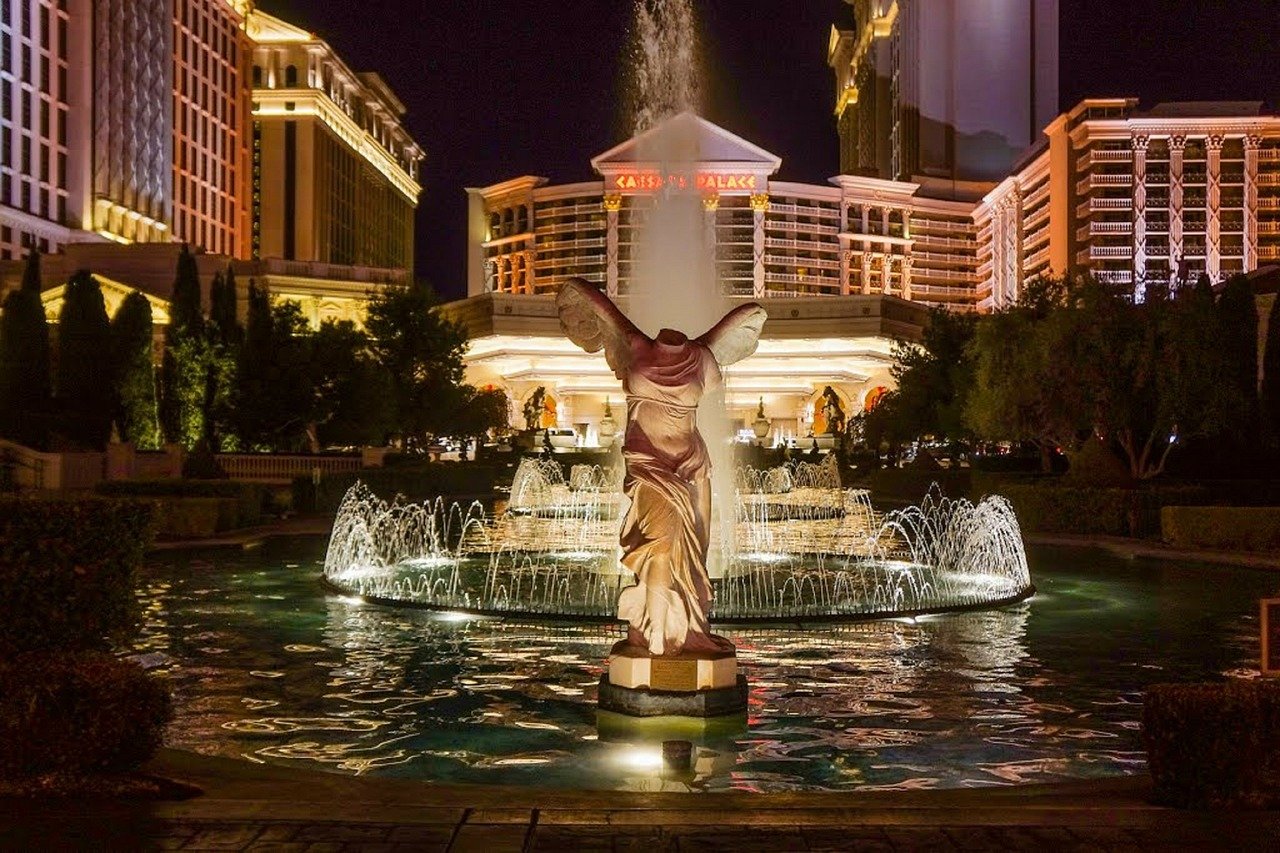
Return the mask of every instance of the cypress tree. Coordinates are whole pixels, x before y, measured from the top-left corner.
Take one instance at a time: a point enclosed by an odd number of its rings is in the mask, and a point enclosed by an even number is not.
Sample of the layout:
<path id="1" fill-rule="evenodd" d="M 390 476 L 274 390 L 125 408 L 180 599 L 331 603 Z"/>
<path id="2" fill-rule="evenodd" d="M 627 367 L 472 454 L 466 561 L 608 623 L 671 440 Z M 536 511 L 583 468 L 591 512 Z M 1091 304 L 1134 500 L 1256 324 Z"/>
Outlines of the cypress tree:
<path id="1" fill-rule="evenodd" d="M 124 301 L 111 323 L 113 382 L 117 403 L 116 422 L 122 439 L 133 443 L 138 449 L 151 450 L 160 448 L 160 437 L 153 357 L 153 323 L 150 303 L 143 294 L 135 290 Z"/>
<path id="2" fill-rule="evenodd" d="M 1263 376 L 1261 397 L 1262 415 L 1273 446 L 1280 447 L 1280 294 L 1273 299 L 1269 314 L 1267 336 L 1263 353 Z"/>
<path id="3" fill-rule="evenodd" d="M 237 317 L 238 313 L 236 283 L 233 271 L 229 265 L 224 272 L 215 276 L 211 291 L 208 336 L 209 344 L 204 418 L 208 440 L 211 447 L 225 451 L 237 450 L 232 408 L 236 389 L 237 358 L 244 334 Z"/>
<path id="4" fill-rule="evenodd" d="M 6 295 L 0 316 L 0 434 L 25 445 L 40 448 L 47 444 L 48 422 L 52 402 L 49 331 L 41 299 L 40 252 L 33 247 L 28 255 L 21 288 Z"/>
<path id="5" fill-rule="evenodd" d="M 88 270 L 80 270 L 69 281 L 59 320 L 58 343 L 59 348 L 57 394 L 64 421 L 63 430 L 68 437 L 88 447 L 101 448 L 109 436 L 114 406 L 110 360 L 110 324 L 100 286 Z"/>
<path id="6" fill-rule="evenodd" d="M 190 449 L 205 435 L 204 416 L 207 374 L 207 349 L 197 264 L 194 257 L 184 244 L 179 256 L 170 310 L 170 323 L 165 334 L 165 350 L 162 368 L 163 390 L 161 405 L 161 423 L 166 441 L 179 443 Z"/>
<path id="7" fill-rule="evenodd" d="M 1250 440 L 1255 439 L 1258 417 L 1258 317 L 1252 287 L 1246 275 L 1236 275 L 1226 281 L 1217 302 L 1217 313 L 1219 328 L 1219 342 L 1224 360 L 1224 378 L 1230 392 L 1237 416 L 1231 430 L 1237 439 Z"/>
<path id="8" fill-rule="evenodd" d="M 248 289 L 246 321 L 243 342 L 238 351 L 236 406 L 236 425 L 239 438 L 244 447 L 261 446 L 266 439 L 266 430 L 263 424 L 262 412 L 266 403 L 265 396 L 269 391 L 269 371 L 272 363 L 273 325 L 269 294 L 265 287 L 260 287 L 251 278 Z"/>

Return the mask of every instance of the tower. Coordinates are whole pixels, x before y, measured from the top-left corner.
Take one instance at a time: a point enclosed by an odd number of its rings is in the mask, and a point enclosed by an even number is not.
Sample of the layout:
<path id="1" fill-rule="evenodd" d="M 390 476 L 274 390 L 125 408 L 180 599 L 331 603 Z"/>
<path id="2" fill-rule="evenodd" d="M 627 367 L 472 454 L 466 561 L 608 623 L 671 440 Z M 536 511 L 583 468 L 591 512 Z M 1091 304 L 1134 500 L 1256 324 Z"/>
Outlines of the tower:
<path id="1" fill-rule="evenodd" d="M 1020 153 L 1033 144 L 1058 111 L 1058 0 L 845 0 L 854 8 L 855 30 L 832 29 L 827 58 L 836 78 L 835 110 L 841 142 L 841 169 L 847 174 L 920 182 L 928 194 L 960 198 L 976 197 L 980 187 L 1005 178 Z"/>

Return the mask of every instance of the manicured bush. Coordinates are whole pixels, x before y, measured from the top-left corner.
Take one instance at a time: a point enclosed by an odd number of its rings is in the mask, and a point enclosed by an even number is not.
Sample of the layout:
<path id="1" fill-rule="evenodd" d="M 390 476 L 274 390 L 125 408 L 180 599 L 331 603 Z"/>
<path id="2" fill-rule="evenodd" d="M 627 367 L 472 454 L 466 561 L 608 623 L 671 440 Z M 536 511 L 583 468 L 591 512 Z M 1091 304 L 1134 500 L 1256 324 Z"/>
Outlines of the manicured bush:
<path id="1" fill-rule="evenodd" d="M 881 468 L 868 473 L 852 485 L 870 489 L 872 501 L 882 500 L 917 503 L 928 493 L 935 483 L 946 497 L 957 498 L 968 496 L 971 488 L 971 472 L 967 469 L 943 469 L 929 470 L 898 468 Z"/>
<path id="2" fill-rule="evenodd" d="M 1280 808 L 1280 680 L 1235 680 L 1220 683 L 1153 685 L 1146 693 L 1143 714 L 1143 733 L 1157 802 L 1185 808 L 1219 808 L 1223 807 Z"/>
<path id="3" fill-rule="evenodd" d="M 108 642 L 126 636 L 136 623 L 135 574 L 151 535 L 152 508 L 140 502 L 97 499 L 0 499 L 0 639 L 0 661 L 20 652 L 56 648 L 76 650 L 101 647 Z"/>
<path id="4" fill-rule="evenodd" d="M 1148 487 L 1136 489 L 1092 487 L 1060 485 L 1057 481 L 1041 481 L 1034 484 L 1007 483 L 995 490 L 1009 499 L 1025 532 L 1125 536 L 1155 536 L 1160 530 L 1160 509 L 1164 506 L 1193 500 L 1204 492 L 1197 487 Z"/>
<path id="5" fill-rule="evenodd" d="M 1030 533 L 1049 533 L 1123 535 L 1128 531 L 1129 490 L 1114 488 L 1075 488 L 1052 485 L 1008 485 L 1000 491 L 1011 503 L 1023 531 Z"/>
<path id="6" fill-rule="evenodd" d="M 208 498 L 231 499 L 236 502 L 236 510 L 232 521 L 222 523 L 221 530 L 259 525 L 262 520 L 263 507 L 268 499 L 268 490 L 264 485 L 227 480 L 206 480 L 166 479 L 103 482 L 95 488 L 99 494 L 117 496 L 159 498 Z"/>
<path id="7" fill-rule="evenodd" d="M 130 770 L 149 758 L 161 744 L 164 726 L 172 714 L 168 686 L 162 679 L 148 675 L 137 665 L 104 652 L 53 653 L 35 652 L 0 661 L 0 776 L 13 778 L 54 773 L 74 775 Z"/>
<path id="8" fill-rule="evenodd" d="M 1160 513 L 1162 537 L 1167 542 L 1178 547 L 1257 551 L 1280 550 L 1280 507 L 1219 507 L 1197 506 L 1164 506 Z"/>
<path id="9" fill-rule="evenodd" d="M 477 463 L 439 462 L 389 468 L 374 468 L 352 473 L 324 475 L 317 487 L 310 476 L 298 476 L 293 483 L 293 504 L 296 510 L 307 512 L 334 512 L 350 487 L 359 479 L 375 494 L 387 500 L 401 494 L 411 502 L 450 496 L 473 498 L 491 495 L 494 488 L 496 472 L 492 466 Z"/>

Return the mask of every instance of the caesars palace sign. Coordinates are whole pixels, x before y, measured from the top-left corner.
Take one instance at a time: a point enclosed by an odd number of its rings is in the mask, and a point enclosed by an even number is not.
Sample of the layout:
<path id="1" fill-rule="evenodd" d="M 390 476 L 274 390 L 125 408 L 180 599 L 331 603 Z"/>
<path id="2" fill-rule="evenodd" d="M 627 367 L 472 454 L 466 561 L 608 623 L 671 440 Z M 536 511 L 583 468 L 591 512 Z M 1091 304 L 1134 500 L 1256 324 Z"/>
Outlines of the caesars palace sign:
<path id="1" fill-rule="evenodd" d="M 741 173 L 677 173 L 665 174 L 655 171 L 636 171 L 611 174 L 606 179 L 607 189 L 640 192 L 656 191 L 668 186 L 678 189 L 693 189 L 705 192 L 722 192 L 726 191 L 755 192 L 764 190 L 764 179 L 755 174 Z"/>

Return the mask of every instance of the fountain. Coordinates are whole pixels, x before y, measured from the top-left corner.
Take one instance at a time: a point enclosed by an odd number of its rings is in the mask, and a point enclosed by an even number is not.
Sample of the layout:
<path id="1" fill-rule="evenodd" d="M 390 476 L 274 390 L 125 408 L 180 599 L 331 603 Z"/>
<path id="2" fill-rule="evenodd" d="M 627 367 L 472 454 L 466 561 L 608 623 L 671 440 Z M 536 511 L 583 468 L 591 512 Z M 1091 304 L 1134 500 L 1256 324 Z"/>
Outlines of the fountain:
<path id="1" fill-rule="evenodd" d="M 841 487 L 831 464 L 800 463 L 766 470 L 743 468 L 736 472 L 735 550 L 727 564 L 713 574 L 713 622 L 749 622 L 883 618 L 998 606 L 1027 596 L 1032 587 L 1017 519 L 1006 499 L 992 495 L 977 503 L 945 498 L 932 490 L 917 507 L 880 512 L 867 491 Z M 384 502 L 359 483 L 348 492 L 338 511 L 325 563 L 324 576 L 333 587 L 376 601 L 475 613 L 606 620 L 615 619 L 617 595 L 634 581 L 618 567 L 618 535 L 623 497 L 615 484 L 605 489 L 583 474 L 580 488 L 572 488 L 556 464 L 556 474 L 542 459 L 523 459 L 513 482 L 511 506 L 499 515 L 487 514 L 479 504 Z M 517 506 L 515 482 L 523 485 Z"/>
<path id="2" fill-rule="evenodd" d="M 708 569 L 715 597 L 710 616 L 717 621 L 869 618 L 991 606 L 1028 595 L 1031 585 L 1017 521 L 1007 501 L 991 496 L 976 504 L 929 493 L 918 507 L 888 512 L 877 511 L 865 491 L 843 488 L 832 456 L 819 465 L 803 462 L 766 470 L 734 469 L 723 398 L 708 392 L 698 406 L 697 423 L 710 455 L 715 513 L 710 525 Z M 554 459 L 522 460 L 505 510 L 491 517 L 478 506 L 386 504 L 357 484 L 341 504 L 324 572 L 333 586 L 373 599 L 474 612 L 599 619 L 615 619 L 618 594 L 634 582 L 620 567 L 619 531 L 628 507 L 620 466 L 575 466 L 566 473 Z M 723 294 L 704 233 L 703 199 L 670 179 L 652 201 L 627 298 L 625 317 L 646 340 L 671 323 L 695 333 L 710 328 L 733 305 Z M 665 119 L 699 109 L 696 35 L 691 0 L 636 0 L 635 129 L 645 148 L 643 159 L 664 176 L 689 172 L 696 140 L 685 138 L 693 123 Z"/>

